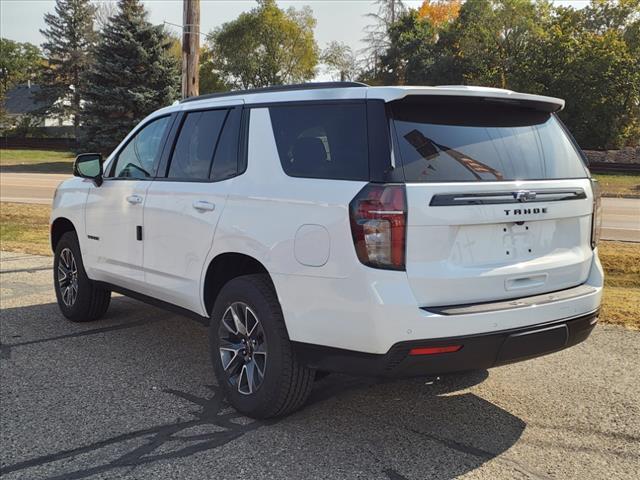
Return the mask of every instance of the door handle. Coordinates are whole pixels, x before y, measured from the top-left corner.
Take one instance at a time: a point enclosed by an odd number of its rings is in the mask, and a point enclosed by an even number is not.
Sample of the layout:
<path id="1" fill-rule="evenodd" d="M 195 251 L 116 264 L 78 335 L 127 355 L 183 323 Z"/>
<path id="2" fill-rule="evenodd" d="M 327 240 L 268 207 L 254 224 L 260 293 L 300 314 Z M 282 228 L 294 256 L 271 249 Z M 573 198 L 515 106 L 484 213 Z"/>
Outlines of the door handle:
<path id="1" fill-rule="evenodd" d="M 130 195 L 126 197 L 127 202 L 131 204 L 138 204 L 142 203 L 143 199 L 140 195 L 137 195 L 133 194 L 135 195 Z"/>
<path id="2" fill-rule="evenodd" d="M 199 200 L 200 201 L 194 201 L 193 204 L 193 208 L 199 211 L 213 211 L 215 208 L 215 204 L 211 203 L 211 202 Z"/>

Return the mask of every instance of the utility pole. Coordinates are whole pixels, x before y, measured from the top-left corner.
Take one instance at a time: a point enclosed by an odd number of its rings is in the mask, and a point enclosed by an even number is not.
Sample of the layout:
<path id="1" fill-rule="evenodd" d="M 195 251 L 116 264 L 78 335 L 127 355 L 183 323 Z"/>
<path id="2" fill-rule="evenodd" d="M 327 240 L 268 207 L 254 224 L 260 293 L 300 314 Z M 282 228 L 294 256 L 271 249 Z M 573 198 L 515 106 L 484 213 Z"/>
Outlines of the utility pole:
<path id="1" fill-rule="evenodd" d="M 199 65 L 200 43 L 200 0 L 183 0 L 183 27 L 182 50 L 182 98 L 186 98 L 199 95 Z"/>

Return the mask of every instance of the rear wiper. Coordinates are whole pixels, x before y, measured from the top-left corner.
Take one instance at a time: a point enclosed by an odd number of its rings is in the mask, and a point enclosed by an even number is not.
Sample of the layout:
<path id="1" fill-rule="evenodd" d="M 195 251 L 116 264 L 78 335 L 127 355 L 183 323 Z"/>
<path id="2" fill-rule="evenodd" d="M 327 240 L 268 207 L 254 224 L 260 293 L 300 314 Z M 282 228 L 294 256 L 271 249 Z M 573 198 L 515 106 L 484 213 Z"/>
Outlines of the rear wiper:
<path id="1" fill-rule="evenodd" d="M 483 180 L 479 173 L 488 173 L 494 176 L 498 180 L 503 180 L 503 174 L 497 170 L 454 149 L 444 145 L 440 144 L 425 136 L 415 129 L 403 136 L 416 150 L 425 160 L 430 160 L 438 156 L 438 151 L 442 151 L 446 153 L 459 163 L 479 180 Z"/>

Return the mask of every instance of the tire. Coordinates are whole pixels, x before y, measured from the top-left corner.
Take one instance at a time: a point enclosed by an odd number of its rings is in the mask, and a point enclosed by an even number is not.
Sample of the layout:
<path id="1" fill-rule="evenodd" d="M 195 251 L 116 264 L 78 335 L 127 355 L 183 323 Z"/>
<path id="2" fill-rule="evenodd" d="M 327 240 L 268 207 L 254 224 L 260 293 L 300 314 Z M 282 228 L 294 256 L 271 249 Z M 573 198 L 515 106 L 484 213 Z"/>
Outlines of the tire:
<path id="1" fill-rule="evenodd" d="M 55 248 L 53 274 L 54 286 L 58 305 L 63 315 L 68 319 L 74 322 L 87 322 L 97 320 L 105 314 L 109 306 L 111 295 L 110 291 L 99 287 L 87 277 L 83 264 L 76 232 L 68 232 L 63 234 Z"/>
<path id="2" fill-rule="evenodd" d="M 262 273 L 237 277 L 228 282 L 221 290 L 213 307 L 209 329 L 211 357 L 216 377 L 223 388 L 231 405 L 240 412 L 248 416 L 259 419 L 284 416 L 300 408 L 305 402 L 313 386 L 315 371 L 299 363 L 292 349 L 280 305 L 270 278 Z M 240 329 L 234 319 L 234 313 L 241 324 Z"/>

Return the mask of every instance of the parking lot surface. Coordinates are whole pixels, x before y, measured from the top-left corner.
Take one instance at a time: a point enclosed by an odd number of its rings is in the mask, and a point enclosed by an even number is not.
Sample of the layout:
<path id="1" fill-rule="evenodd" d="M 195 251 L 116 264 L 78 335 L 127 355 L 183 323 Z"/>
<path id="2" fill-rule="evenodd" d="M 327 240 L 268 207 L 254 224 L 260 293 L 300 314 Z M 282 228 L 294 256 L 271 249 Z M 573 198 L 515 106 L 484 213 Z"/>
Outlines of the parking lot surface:
<path id="1" fill-rule="evenodd" d="M 238 414 L 224 402 L 210 368 L 205 325 L 117 295 L 105 319 L 92 324 L 72 324 L 59 315 L 51 284 L 51 258 L 2 253 L 0 336 L 0 457 L 2 479 L 96 479 L 100 478 L 171 479 L 427 479 L 600 478 L 635 479 L 640 469 L 640 333 L 617 327 L 599 326 L 588 341 L 572 349 L 516 365 L 442 378 L 433 384 L 425 379 L 383 380 L 331 375 L 317 382 L 307 407 L 283 420 L 255 421 Z"/>

